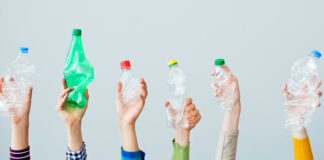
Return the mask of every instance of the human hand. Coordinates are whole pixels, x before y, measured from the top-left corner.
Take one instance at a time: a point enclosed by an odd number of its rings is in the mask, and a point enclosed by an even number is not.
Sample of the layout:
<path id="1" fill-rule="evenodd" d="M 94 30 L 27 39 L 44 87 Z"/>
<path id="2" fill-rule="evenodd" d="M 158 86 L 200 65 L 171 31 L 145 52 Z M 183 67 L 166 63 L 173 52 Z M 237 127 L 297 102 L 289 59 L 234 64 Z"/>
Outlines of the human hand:
<path id="1" fill-rule="evenodd" d="M 11 148 L 14 149 L 18 150 L 25 149 L 29 146 L 29 139 L 28 141 L 29 133 L 29 116 L 31 107 L 32 95 L 33 87 L 29 86 L 26 93 L 25 98 L 24 102 L 21 104 L 23 105 L 19 111 L 14 111 L 16 114 L 11 117 L 12 130 L 11 143 Z M 4 80 L 1 76 L 0 79 L 0 96 L 4 92 L 3 88 L 4 84 Z M 15 83 L 13 77 L 9 80 L 13 83 Z"/>
<path id="2" fill-rule="evenodd" d="M 122 96 L 122 87 L 123 87 L 121 82 L 118 82 L 117 86 L 116 99 L 116 103 L 117 111 L 119 119 L 119 124 L 122 125 L 135 125 L 135 123 L 137 119 L 142 111 L 144 107 L 146 98 L 148 94 L 147 87 L 145 80 L 142 77 L 140 80 L 139 94 L 140 96 L 136 99 L 126 103 Z"/>
<path id="3" fill-rule="evenodd" d="M 284 96 L 285 103 L 284 103 L 286 107 L 287 117 L 286 125 L 289 125 L 291 128 L 295 137 L 304 137 L 306 136 L 305 123 L 308 121 L 305 121 L 305 115 L 308 114 L 304 111 L 311 110 L 312 110 L 317 107 L 320 107 L 321 103 L 320 105 L 319 99 L 322 95 L 321 87 L 322 81 L 319 81 L 316 86 L 314 91 L 312 94 L 308 94 L 296 95 L 289 92 L 287 83 L 284 84 L 282 88 Z M 308 89 L 308 85 L 305 84 L 303 88 L 301 89 L 305 91 L 306 94 Z"/>
<path id="4" fill-rule="evenodd" d="M 81 123 L 82 119 L 84 116 L 88 107 L 88 103 L 89 99 L 88 89 L 86 89 L 85 96 L 87 100 L 87 102 L 86 106 L 82 109 L 75 107 L 72 108 L 66 100 L 68 96 L 69 92 L 73 90 L 73 88 L 67 88 L 67 85 L 65 79 L 62 79 L 62 82 L 63 90 L 60 95 L 59 98 L 57 108 L 57 112 L 58 112 L 60 116 L 64 121 L 67 126 L 71 126 L 75 124 Z"/>
<path id="5" fill-rule="evenodd" d="M 179 127 L 176 129 L 176 133 L 175 138 L 176 143 L 182 146 L 186 146 L 189 144 L 190 136 L 190 131 L 198 124 L 201 119 L 201 116 L 199 111 L 191 98 L 186 98 L 185 103 L 185 107 L 184 116 L 181 123 L 187 125 L 187 127 Z M 169 102 L 168 101 L 164 103 L 166 107 L 171 107 Z"/>
<path id="6" fill-rule="evenodd" d="M 231 74 L 228 84 L 226 85 L 219 86 L 219 85 L 213 82 L 212 81 L 211 86 L 213 91 L 213 95 L 218 98 L 220 102 L 232 102 L 229 104 L 233 105 L 228 108 L 228 111 L 235 110 L 239 110 L 240 104 L 240 91 L 237 77 Z M 231 73 L 228 68 L 227 66 L 224 66 L 224 69 L 229 71 L 227 72 Z"/>

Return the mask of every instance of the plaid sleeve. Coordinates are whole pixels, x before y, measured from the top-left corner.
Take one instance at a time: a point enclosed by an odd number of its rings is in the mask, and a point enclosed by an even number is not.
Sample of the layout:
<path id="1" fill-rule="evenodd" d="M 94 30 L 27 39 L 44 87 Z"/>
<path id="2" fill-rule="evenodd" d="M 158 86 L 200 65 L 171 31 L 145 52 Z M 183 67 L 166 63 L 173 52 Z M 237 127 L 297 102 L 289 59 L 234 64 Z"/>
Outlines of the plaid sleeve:
<path id="1" fill-rule="evenodd" d="M 68 151 L 66 153 L 66 160 L 86 160 L 87 158 L 86 147 L 84 142 L 80 150 L 76 152 L 71 151 L 68 147 Z"/>
<path id="2" fill-rule="evenodd" d="M 30 149 L 28 146 L 28 148 L 21 150 L 12 150 L 14 149 L 10 148 L 10 160 L 18 160 L 16 159 L 23 160 L 30 160 Z"/>
<path id="3" fill-rule="evenodd" d="M 136 152 L 129 152 L 122 149 L 124 148 L 121 148 L 121 154 L 122 160 L 144 160 L 145 158 L 145 153 L 142 151 L 141 150 Z"/>

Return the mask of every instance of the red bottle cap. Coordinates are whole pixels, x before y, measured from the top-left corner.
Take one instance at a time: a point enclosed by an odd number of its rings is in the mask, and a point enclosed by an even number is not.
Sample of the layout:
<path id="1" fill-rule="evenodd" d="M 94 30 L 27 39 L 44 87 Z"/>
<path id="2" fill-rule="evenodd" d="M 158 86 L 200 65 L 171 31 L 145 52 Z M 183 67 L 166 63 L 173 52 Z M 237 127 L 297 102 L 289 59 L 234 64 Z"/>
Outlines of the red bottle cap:
<path id="1" fill-rule="evenodd" d="M 130 69 L 131 68 L 131 64 L 129 60 L 124 60 L 126 61 L 123 61 L 120 63 L 121 69 Z"/>

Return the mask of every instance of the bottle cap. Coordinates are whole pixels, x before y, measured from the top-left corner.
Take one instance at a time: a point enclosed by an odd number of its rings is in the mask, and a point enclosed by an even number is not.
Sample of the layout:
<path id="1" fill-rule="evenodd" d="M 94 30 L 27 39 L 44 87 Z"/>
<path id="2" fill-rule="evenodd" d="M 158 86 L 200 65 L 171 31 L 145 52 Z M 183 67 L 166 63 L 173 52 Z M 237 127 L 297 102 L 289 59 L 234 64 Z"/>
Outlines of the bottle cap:
<path id="1" fill-rule="evenodd" d="M 73 35 L 81 35 L 82 32 L 81 29 L 73 29 L 72 34 Z"/>
<path id="2" fill-rule="evenodd" d="M 131 68 L 131 64 L 129 60 L 124 60 L 126 61 L 123 61 L 120 63 L 121 69 L 130 69 Z"/>
<path id="3" fill-rule="evenodd" d="M 311 55 L 318 59 L 320 59 L 322 55 L 319 51 L 315 50 L 314 49 L 311 53 Z"/>
<path id="4" fill-rule="evenodd" d="M 225 64 L 225 60 L 223 59 L 216 59 L 214 63 L 216 67 L 217 66 L 221 66 Z"/>
<path id="5" fill-rule="evenodd" d="M 177 60 L 173 59 L 173 60 L 168 61 L 168 66 L 171 67 L 177 64 L 178 64 Z"/>
<path id="6" fill-rule="evenodd" d="M 28 48 L 26 47 L 20 47 L 19 49 L 19 53 L 23 54 L 27 54 L 28 52 Z"/>

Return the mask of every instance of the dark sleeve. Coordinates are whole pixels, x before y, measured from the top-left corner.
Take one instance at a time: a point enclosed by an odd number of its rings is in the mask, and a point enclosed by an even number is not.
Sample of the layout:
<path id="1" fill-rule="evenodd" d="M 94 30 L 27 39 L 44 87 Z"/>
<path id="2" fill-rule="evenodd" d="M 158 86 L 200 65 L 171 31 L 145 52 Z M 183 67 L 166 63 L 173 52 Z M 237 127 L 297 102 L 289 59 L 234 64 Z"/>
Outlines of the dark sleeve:
<path id="1" fill-rule="evenodd" d="M 10 160 L 30 160 L 30 147 L 27 148 L 22 150 L 14 150 L 10 148 Z"/>

